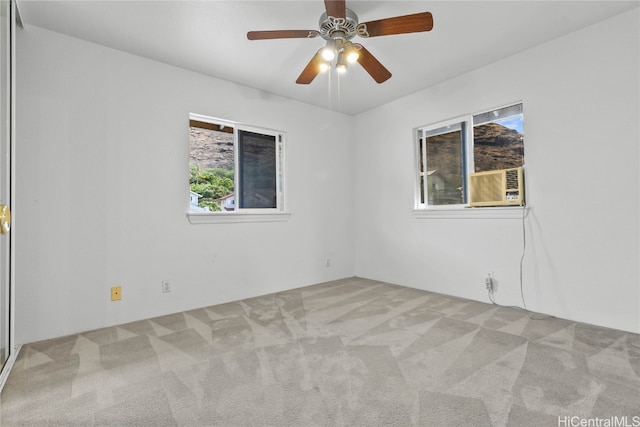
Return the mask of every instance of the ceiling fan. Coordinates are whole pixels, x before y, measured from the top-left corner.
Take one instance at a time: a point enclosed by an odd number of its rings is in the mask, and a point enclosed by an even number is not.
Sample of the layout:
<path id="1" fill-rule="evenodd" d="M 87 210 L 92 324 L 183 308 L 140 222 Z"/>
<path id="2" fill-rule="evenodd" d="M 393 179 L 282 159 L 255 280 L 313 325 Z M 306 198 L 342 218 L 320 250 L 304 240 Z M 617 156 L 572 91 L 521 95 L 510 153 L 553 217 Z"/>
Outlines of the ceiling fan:
<path id="1" fill-rule="evenodd" d="M 319 17 L 319 30 L 283 30 L 249 31 L 246 36 L 250 40 L 258 40 L 292 38 L 314 38 L 318 36 L 326 40 L 326 46 L 318 51 L 304 69 L 296 81 L 299 84 L 310 84 L 320 72 L 328 70 L 331 66 L 331 61 L 337 56 L 336 69 L 340 74 L 347 70 L 347 63 L 358 62 L 377 83 L 382 83 L 391 77 L 391 73 L 361 44 L 350 42 L 356 35 L 364 38 L 418 32 L 430 31 L 433 27 L 433 18 L 431 12 L 424 12 L 359 23 L 357 15 L 351 10 L 346 7 L 345 0 L 324 0 L 326 11 Z"/>

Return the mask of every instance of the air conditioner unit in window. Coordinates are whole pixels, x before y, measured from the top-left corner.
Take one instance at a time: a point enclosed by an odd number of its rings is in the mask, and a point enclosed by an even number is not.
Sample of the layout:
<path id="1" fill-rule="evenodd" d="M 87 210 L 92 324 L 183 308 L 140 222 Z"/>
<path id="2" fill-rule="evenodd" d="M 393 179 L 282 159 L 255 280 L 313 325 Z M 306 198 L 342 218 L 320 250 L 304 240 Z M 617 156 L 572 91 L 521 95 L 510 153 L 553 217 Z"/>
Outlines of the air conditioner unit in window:
<path id="1" fill-rule="evenodd" d="M 491 206 L 519 206 L 524 205 L 525 200 L 524 195 L 524 179 L 523 168 L 512 168 L 483 172 L 473 173 L 469 175 L 469 186 L 470 206 L 474 207 Z"/>

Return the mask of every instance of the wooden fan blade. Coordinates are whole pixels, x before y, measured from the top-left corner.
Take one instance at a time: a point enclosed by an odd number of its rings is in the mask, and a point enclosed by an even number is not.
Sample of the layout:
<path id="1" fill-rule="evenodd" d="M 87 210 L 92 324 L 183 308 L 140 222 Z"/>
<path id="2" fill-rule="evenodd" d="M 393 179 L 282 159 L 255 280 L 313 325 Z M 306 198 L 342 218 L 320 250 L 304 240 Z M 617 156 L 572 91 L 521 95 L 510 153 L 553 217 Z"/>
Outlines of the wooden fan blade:
<path id="1" fill-rule="evenodd" d="M 324 0 L 327 16 L 331 16 L 335 18 L 340 18 L 344 19 L 346 16 L 346 9 L 345 0 Z"/>
<path id="2" fill-rule="evenodd" d="M 382 83 L 389 79 L 393 75 L 363 46 L 358 44 L 357 47 L 359 47 L 359 54 L 358 61 L 360 64 L 370 75 L 378 84 Z"/>
<path id="3" fill-rule="evenodd" d="M 358 35 L 365 37 L 370 37 L 430 31 L 433 27 L 433 18 L 431 12 L 424 12 L 407 15 L 366 22 L 359 24 L 357 28 Z"/>
<path id="4" fill-rule="evenodd" d="M 299 76 L 296 81 L 297 84 L 310 84 L 314 79 L 320 72 L 320 65 L 322 61 L 321 51 L 318 51 L 310 61 Z"/>
<path id="5" fill-rule="evenodd" d="M 269 30 L 267 31 L 249 31 L 247 34 L 247 38 L 250 40 L 279 39 L 288 38 L 312 38 L 318 36 L 320 32 L 313 30 Z"/>

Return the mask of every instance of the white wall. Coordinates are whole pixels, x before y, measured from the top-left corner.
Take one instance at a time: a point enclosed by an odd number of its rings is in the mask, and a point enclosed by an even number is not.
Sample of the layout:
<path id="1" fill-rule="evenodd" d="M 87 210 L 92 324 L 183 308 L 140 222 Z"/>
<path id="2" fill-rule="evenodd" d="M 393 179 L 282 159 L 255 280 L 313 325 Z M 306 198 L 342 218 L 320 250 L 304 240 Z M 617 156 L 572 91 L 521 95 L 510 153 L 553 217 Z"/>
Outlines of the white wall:
<path id="1" fill-rule="evenodd" d="M 487 272 L 493 271 L 498 282 L 497 302 L 508 305 L 520 305 L 519 266 L 523 242 L 521 219 L 416 219 L 412 213 L 414 198 L 414 157 L 412 131 L 414 127 L 523 100 L 524 104 L 526 179 L 529 215 L 525 221 L 527 245 L 523 273 L 523 290 L 528 308 L 561 317 L 640 333 L 639 216 L 639 75 L 639 12 L 635 10 L 448 81 L 358 116 L 356 128 L 356 275 L 472 299 L 489 302 L 483 282 Z"/>
<path id="2" fill-rule="evenodd" d="M 354 275 L 351 197 L 353 152 L 351 118 L 280 97 L 99 46 L 34 27 L 17 31 L 17 147 L 15 219 L 16 251 L 16 343 L 23 343 L 263 294 Z M 188 114 L 192 112 L 287 131 L 286 162 L 288 209 L 292 214 L 288 223 L 268 223 L 189 225 L 188 220 Z M 122 285 L 123 301 L 110 302 L 110 286 Z M 170 280 L 173 292 L 161 294 L 161 280 Z M 331 258 L 331 267 L 325 267 L 325 258 Z"/>

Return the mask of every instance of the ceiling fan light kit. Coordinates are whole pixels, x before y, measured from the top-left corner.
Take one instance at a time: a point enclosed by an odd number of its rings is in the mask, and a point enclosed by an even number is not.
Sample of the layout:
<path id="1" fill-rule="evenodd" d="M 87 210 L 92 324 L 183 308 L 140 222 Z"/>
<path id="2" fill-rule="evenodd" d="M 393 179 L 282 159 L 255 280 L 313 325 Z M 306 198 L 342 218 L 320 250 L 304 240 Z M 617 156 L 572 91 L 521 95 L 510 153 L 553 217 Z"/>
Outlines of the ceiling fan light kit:
<path id="1" fill-rule="evenodd" d="M 332 61 L 335 57 L 336 45 L 336 41 L 332 39 L 331 39 L 327 41 L 326 46 L 322 49 L 322 53 L 321 54 L 323 59 L 328 62 Z"/>
<path id="2" fill-rule="evenodd" d="M 356 36 L 365 38 L 388 35 L 430 31 L 433 27 L 433 19 L 431 13 L 425 12 L 360 23 L 356 13 L 346 7 L 345 0 L 325 0 L 325 10 L 319 20 L 319 30 L 284 30 L 250 31 L 246 34 L 249 40 L 259 40 L 289 38 L 314 38 L 318 36 L 326 40 L 326 45 L 317 51 L 295 82 L 299 84 L 310 84 L 319 73 L 328 71 L 331 67 L 332 60 L 336 59 L 335 67 L 338 73 L 345 73 L 349 63 L 358 62 L 377 83 L 382 83 L 391 77 L 391 73 L 362 45 L 351 41 Z"/>

